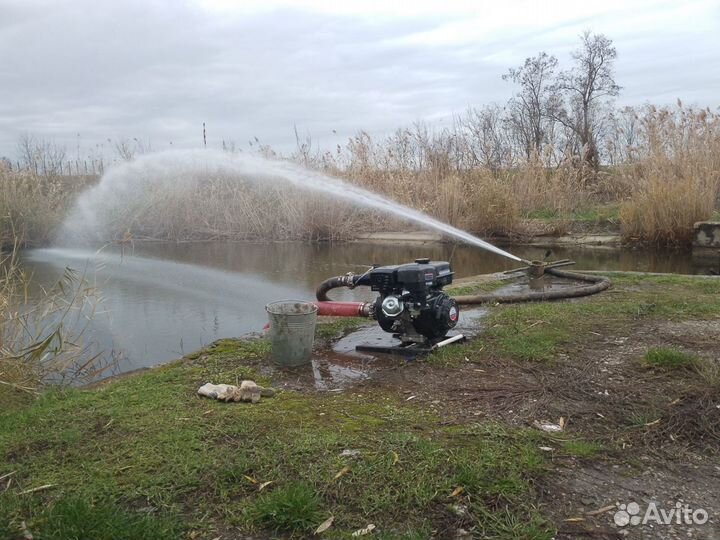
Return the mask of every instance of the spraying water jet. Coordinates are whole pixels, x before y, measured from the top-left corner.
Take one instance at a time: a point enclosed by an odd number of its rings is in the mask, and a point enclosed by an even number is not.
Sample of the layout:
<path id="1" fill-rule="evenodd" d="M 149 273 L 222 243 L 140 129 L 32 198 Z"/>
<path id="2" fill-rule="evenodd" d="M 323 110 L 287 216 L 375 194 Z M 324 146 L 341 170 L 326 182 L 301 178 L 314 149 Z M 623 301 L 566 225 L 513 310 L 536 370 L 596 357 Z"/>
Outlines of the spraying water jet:
<path id="1" fill-rule="evenodd" d="M 165 190 L 170 195 L 187 186 L 200 184 L 210 178 L 226 176 L 237 180 L 238 184 L 248 181 L 259 185 L 283 182 L 301 189 L 321 193 L 357 206 L 374 209 L 416 224 L 422 227 L 438 231 L 448 236 L 518 262 L 522 259 L 469 233 L 442 222 L 430 216 L 332 176 L 308 169 L 288 161 L 272 160 L 253 155 L 236 155 L 214 150 L 173 150 L 142 156 L 131 162 L 123 163 L 107 171 L 97 185 L 82 194 L 73 210 L 65 221 L 58 239 L 60 243 L 70 244 L 89 237 L 96 242 L 105 242 L 113 236 L 112 229 L 123 207 L 149 205 L 146 194 Z"/>

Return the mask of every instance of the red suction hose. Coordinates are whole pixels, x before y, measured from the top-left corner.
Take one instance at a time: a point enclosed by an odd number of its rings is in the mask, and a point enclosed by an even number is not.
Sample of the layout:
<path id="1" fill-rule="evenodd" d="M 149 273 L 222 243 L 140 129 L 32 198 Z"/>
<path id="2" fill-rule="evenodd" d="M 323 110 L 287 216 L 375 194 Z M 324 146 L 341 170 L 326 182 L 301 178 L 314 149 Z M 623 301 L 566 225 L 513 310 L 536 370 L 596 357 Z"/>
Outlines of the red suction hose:
<path id="1" fill-rule="evenodd" d="M 328 301 L 318 301 L 313 303 L 318 307 L 318 316 L 358 317 L 370 317 L 372 304 L 368 302 L 350 302 Z"/>

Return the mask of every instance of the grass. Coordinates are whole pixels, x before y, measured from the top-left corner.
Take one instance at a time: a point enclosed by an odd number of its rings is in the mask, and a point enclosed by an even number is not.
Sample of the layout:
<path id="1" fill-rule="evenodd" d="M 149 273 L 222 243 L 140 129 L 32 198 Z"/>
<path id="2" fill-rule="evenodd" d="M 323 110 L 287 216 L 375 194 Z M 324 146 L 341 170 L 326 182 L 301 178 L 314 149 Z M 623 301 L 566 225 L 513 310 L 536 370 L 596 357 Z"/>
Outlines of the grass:
<path id="1" fill-rule="evenodd" d="M 360 317 L 339 317 L 329 322 L 324 322 L 316 326 L 316 338 L 328 340 L 338 338 L 343 336 L 351 331 L 356 329 L 364 325 L 370 324 L 368 320 Z"/>
<path id="2" fill-rule="evenodd" d="M 627 417 L 627 422 L 631 427 L 640 428 L 650 426 L 657 423 L 657 419 L 661 418 L 661 414 L 658 410 L 652 409 L 639 409 L 630 412 Z"/>
<path id="3" fill-rule="evenodd" d="M 85 338 L 88 322 L 93 318 L 100 301 L 97 290 L 80 274 L 66 267 L 61 278 L 51 287 L 45 288 L 29 303 L 27 292 L 31 283 L 18 258 L 18 250 L 21 243 L 16 237 L 11 252 L 5 256 L 0 255 L 0 387 L 4 390 L 0 395 L 0 406 L 12 406 L 15 401 L 23 401 L 38 392 L 51 380 L 57 382 L 71 382 L 99 376 L 110 364 L 101 360 L 97 346 Z"/>
<path id="4" fill-rule="evenodd" d="M 430 357 L 431 361 L 449 364 L 458 363 L 480 351 L 501 357 L 534 362 L 551 362 L 561 349 L 565 351 L 581 344 L 595 333 L 604 330 L 623 332 L 637 320 L 674 320 L 714 318 L 720 315 L 720 280 L 677 276 L 610 275 L 613 286 L 611 290 L 577 301 L 564 301 L 497 306 L 483 322 L 486 331 L 479 338 L 461 346 L 442 349 Z"/>
<path id="5" fill-rule="evenodd" d="M 349 538 L 352 532 L 374 523 L 379 538 L 421 538 L 450 535 L 460 526 L 480 537 L 548 540 L 555 532 L 538 509 L 535 488 L 551 465 L 548 454 L 538 448 L 548 444 L 547 434 L 488 421 L 450 425 L 434 412 L 383 387 L 335 393 L 282 392 L 255 405 L 220 403 L 195 396 L 201 383 L 251 378 L 266 384 L 261 368 L 268 356 L 268 341 L 225 339 L 178 362 L 89 390 L 73 388 L 45 392 L 32 402 L 0 411 L 0 477 L 11 472 L 9 489 L 0 488 L 0 537 L 22 535 L 23 526 L 37 538 L 119 538 L 119 530 L 129 538 L 210 538 L 241 535 L 306 537 L 332 515 L 333 521 L 323 538 Z M 628 331 L 635 321 L 715 318 L 720 315 L 719 280 L 671 276 L 614 276 L 612 291 L 578 301 L 496 307 L 484 321 L 486 333 L 465 345 L 445 348 L 437 353 L 449 364 L 479 357 L 551 363 L 558 354 L 578 349 L 596 332 Z M 604 451 L 596 441 L 574 438 L 552 441 L 557 457 L 594 458 Z M 648 404 L 628 412 L 623 423 L 645 429 L 661 416 Z M 318 328 L 318 335 L 331 340 L 363 320 L 344 320 Z M 457 516 L 457 505 L 468 507 L 463 517 Z M 53 486 L 30 494 L 23 491 L 47 485 Z M 356 455 L 341 455 L 350 448 Z"/>
<path id="6" fill-rule="evenodd" d="M 651 367 L 667 370 L 671 370 L 683 368 L 685 369 L 690 368 L 696 364 L 697 360 L 697 356 L 680 350 L 668 347 L 649 348 L 644 357 L 644 361 Z"/>
<path id="7" fill-rule="evenodd" d="M 526 217 L 531 219 L 550 220 L 562 220 L 593 223 L 614 222 L 618 220 L 619 216 L 619 204 L 599 204 L 597 205 L 579 208 L 569 211 L 563 212 L 553 208 L 541 208 L 528 212 Z"/>
<path id="8" fill-rule="evenodd" d="M 597 456 L 603 449 L 602 445 L 594 442 L 581 440 L 570 440 L 562 443 L 561 447 L 563 452 L 571 456 L 579 458 L 589 458 Z"/>
<path id="9" fill-rule="evenodd" d="M 264 536 L 266 531 L 303 536 L 334 515 L 333 526 L 322 536 L 341 539 L 371 522 L 389 539 L 449 526 L 456 521 L 448 505 L 454 501 L 469 505 L 472 525 L 485 535 L 507 538 L 551 538 L 552 529 L 534 507 L 533 481 L 544 473 L 545 463 L 534 432 L 489 423 L 458 427 L 443 426 L 434 415 L 389 393 L 300 394 L 288 391 L 254 405 L 217 403 L 194 395 L 199 384 L 217 377 L 254 376 L 252 358 L 266 355 L 266 342 L 225 340 L 195 357 L 91 390 L 70 389 L 47 392 L 27 407 L 0 413 L 0 475 L 14 471 L 12 487 L 0 495 L 0 528 L 18 535 L 23 522 L 36 537 L 60 538 L 64 531 L 77 531 L 77 537 L 112 538 L 110 526 L 121 527 L 136 538 L 175 538 L 186 534 L 196 538 L 213 538 L 225 530 Z M 21 491 L 48 484 L 55 487 L 22 496 Z M 359 450 L 356 457 L 341 457 L 343 449 Z M 111 513 L 107 528 L 93 522 Z M 449 497 L 461 485 L 462 495 Z"/>
<path id="10" fill-rule="evenodd" d="M 166 516 L 157 516 L 147 512 L 130 511 L 110 502 L 94 502 L 69 495 L 57 500 L 52 506 L 37 509 L 36 520 L 43 523 L 41 539 L 47 540 L 91 539 L 96 540 L 134 540 L 138 539 L 157 540 L 178 537 L 180 529 L 176 520 Z M 0 525 L 0 535 L 5 538 L 17 538 L 18 529 L 5 520 Z M 33 503 L 25 501 L 15 501 L 14 505 L 31 507 Z M 3 512 L 3 506 L 0 501 L 0 516 Z M 14 503 L 4 503 L 10 506 Z"/>
<path id="11" fill-rule="evenodd" d="M 296 482 L 285 485 L 258 497 L 249 510 L 250 515 L 252 520 L 260 523 L 276 531 L 288 531 L 294 533 L 311 533 L 323 520 L 321 509 L 321 499 L 313 487 L 309 484 Z"/>
<path id="12" fill-rule="evenodd" d="M 451 285 L 444 290 L 451 296 L 461 296 L 478 294 L 482 293 L 493 292 L 512 283 L 512 280 L 495 279 L 479 282 L 472 282 L 468 284 Z"/>
<path id="13" fill-rule="evenodd" d="M 4 170 L 0 165 L 0 240 L 0 249 L 13 246 L 15 239 L 20 236 L 26 245 L 43 245 L 51 241 L 65 214 L 79 192 L 90 184 L 85 177 L 67 178 L 56 176 L 41 176 L 27 172 L 23 173 L 14 173 Z"/>

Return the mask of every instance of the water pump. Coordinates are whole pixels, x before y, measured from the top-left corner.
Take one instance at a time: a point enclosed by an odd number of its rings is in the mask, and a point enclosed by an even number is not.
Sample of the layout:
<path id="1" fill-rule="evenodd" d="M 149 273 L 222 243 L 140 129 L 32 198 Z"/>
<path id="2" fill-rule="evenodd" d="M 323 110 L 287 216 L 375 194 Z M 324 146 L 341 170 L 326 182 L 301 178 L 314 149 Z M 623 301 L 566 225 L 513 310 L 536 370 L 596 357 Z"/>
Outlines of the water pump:
<path id="1" fill-rule="evenodd" d="M 359 304 L 358 313 L 376 319 L 383 330 L 395 334 L 400 339 L 403 346 L 414 344 L 431 345 L 446 336 L 447 332 L 458 324 L 459 308 L 455 300 L 442 291 L 443 287 L 452 283 L 453 273 L 448 262 L 432 261 L 426 258 L 419 258 L 412 263 L 390 266 L 376 266 L 361 275 L 349 274 L 329 279 L 322 283 L 317 291 L 318 301 L 327 302 L 327 293 L 331 288 L 366 286 L 380 294 L 374 302 Z"/>

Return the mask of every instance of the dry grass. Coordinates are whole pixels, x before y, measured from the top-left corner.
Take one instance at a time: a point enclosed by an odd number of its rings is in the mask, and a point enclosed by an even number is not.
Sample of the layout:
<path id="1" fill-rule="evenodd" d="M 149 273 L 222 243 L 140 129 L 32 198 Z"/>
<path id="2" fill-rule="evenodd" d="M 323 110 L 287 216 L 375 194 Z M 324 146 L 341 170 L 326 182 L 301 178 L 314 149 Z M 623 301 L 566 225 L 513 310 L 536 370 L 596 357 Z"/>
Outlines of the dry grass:
<path id="1" fill-rule="evenodd" d="M 625 175 L 630 177 L 632 188 L 630 199 L 621 207 L 620 217 L 625 237 L 630 240 L 659 245 L 687 245 L 691 240 L 693 224 L 698 221 L 709 219 L 714 213 L 720 194 L 720 116 L 705 110 L 686 109 L 679 105 L 676 109 L 657 109 L 649 106 L 641 119 L 643 142 L 637 149 L 637 161 L 625 171 Z"/>
<path id="2" fill-rule="evenodd" d="M 0 363 L 0 385 L 18 392 L 34 394 L 45 384 L 51 382 L 66 382 L 86 378 L 94 378 L 102 372 L 100 353 L 94 344 L 85 344 L 85 335 L 89 322 L 95 314 L 100 300 L 96 290 L 88 284 L 82 276 L 70 269 L 66 269 L 61 279 L 50 289 L 30 292 L 30 277 L 23 270 L 17 258 L 17 249 L 21 242 L 15 240 L 13 250 L 0 261 Z"/>
<path id="3" fill-rule="evenodd" d="M 332 153 L 312 152 L 310 142 L 300 144 L 291 159 L 417 209 L 461 229 L 488 236 L 528 232 L 525 218 L 543 216 L 548 229 L 558 234 L 568 229 L 568 218 L 606 205 L 621 206 L 620 221 L 627 242 L 682 246 L 689 244 L 693 222 L 711 218 L 717 208 L 720 189 L 720 115 L 707 111 L 678 107 L 623 110 L 624 123 L 618 123 L 601 145 L 612 167 L 596 172 L 584 167 L 576 157 L 560 155 L 548 145 L 541 156 L 518 154 L 505 136 L 490 145 L 478 142 L 472 113 L 452 128 L 433 132 L 421 124 L 377 140 L 362 132 Z M 404 229 L 412 226 L 384 215 L 293 188 L 266 185 L 262 187 L 235 177 L 219 176 L 151 180 L 142 193 L 133 193 L 98 209 L 109 229 L 101 234 L 101 241 L 117 241 L 129 238 L 173 240 L 241 239 L 266 240 L 342 240 L 367 232 Z M 69 180 L 0 171 L 0 216 L 10 217 L 19 231 L 0 228 L 0 245 L 7 244 L 18 231 L 32 246 L 49 242 L 78 192 L 90 179 Z M 276 155 L 264 146 L 262 152 Z M 489 162 L 485 156 L 499 156 Z"/>
<path id="4" fill-rule="evenodd" d="M 40 245 L 48 243 L 64 217 L 75 196 L 93 180 L 89 177 L 38 176 L 30 172 L 13 172 L 5 170 L 0 166 L 0 246 L 12 246 L 18 236 L 23 238 L 25 244 Z"/>
<path id="5" fill-rule="evenodd" d="M 720 116 L 707 110 L 684 109 L 680 103 L 677 108 L 625 110 L 624 114 L 633 114 L 632 133 L 625 133 L 623 126 L 617 126 L 612 145 L 609 139 L 605 145 L 608 159 L 614 166 L 597 172 L 587 169 L 572 156 L 558 156 L 549 146 L 541 156 L 519 157 L 509 148 L 501 152 L 505 159 L 501 167 L 490 167 L 478 162 L 473 151 L 472 131 L 448 130 L 430 134 L 423 125 L 399 132 L 375 142 L 366 134 L 359 135 L 334 154 L 317 155 L 315 159 L 302 158 L 306 163 L 343 177 L 360 186 L 381 193 L 458 227 L 482 234 L 511 233 L 522 229 L 522 219 L 536 214 L 566 216 L 604 205 L 622 203 L 621 223 L 626 240 L 667 245 L 688 245 L 693 223 L 711 217 L 718 205 L 720 158 Z M 626 147 L 618 149 L 617 138 L 629 141 Z"/>
<path id="6" fill-rule="evenodd" d="M 261 186 L 230 176 L 216 175 L 211 178 L 200 178 L 188 175 L 170 179 L 172 186 L 164 181 L 143 183 L 137 190 L 120 202 L 112 198 L 106 202 L 107 208 L 98 208 L 98 213 L 112 219 L 102 221 L 100 229 L 87 232 L 100 235 L 99 240 L 109 242 L 132 238 L 136 240 L 218 240 L 223 239 L 328 241 L 348 238 L 374 221 L 366 219 L 366 213 L 337 202 L 290 187 L 269 184 Z"/>
<path id="7" fill-rule="evenodd" d="M 468 142 L 463 134 L 444 132 L 428 135 L 420 125 L 414 132 L 407 131 L 379 141 L 374 141 L 366 134 L 362 134 L 351 141 L 334 155 L 325 154 L 310 162 L 312 166 L 341 177 L 355 184 L 427 213 L 433 217 L 459 228 L 487 235 L 512 233 L 519 229 L 520 219 L 538 209 L 548 209 L 558 213 L 567 213 L 586 206 L 593 200 L 592 191 L 586 188 L 583 171 L 567 164 L 552 168 L 547 167 L 540 156 L 533 156 L 528 160 L 522 159 L 500 169 L 489 168 L 476 163 L 467 152 Z"/>

